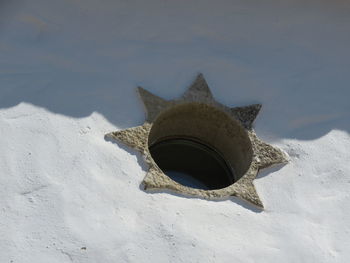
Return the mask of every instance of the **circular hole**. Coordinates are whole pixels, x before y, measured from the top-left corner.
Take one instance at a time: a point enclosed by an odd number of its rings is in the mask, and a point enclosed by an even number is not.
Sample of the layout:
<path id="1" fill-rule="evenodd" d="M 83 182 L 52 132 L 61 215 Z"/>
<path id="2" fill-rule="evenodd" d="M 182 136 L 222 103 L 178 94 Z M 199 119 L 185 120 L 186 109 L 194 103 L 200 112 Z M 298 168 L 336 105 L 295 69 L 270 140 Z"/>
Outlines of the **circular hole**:
<path id="1" fill-rule="evenodd" d="M 149 147 L 149 149 L 154 160 L 166 175 L 175 181 L 185 186 L 207 190 L 221 189 L 234 183 L 234 178 L 232 170 L 221 155 L 214 149 L 205 144 L 194 139 L 184 138 L 169 138 L 156 143 Z"/>
<path id="2" fill-rule="evenodd" d="M 241 178 L 248 170 L 252 161 L 253 152 L 250 140 L 247 132 L 240 123 L 225 112 L 220 109 L 206 104 L 192 102 L 194 103 L 185 103 L 176 105 L 160 114 L 153 123 L 148 139 L 148 145 L 152 157 L 165 174 L 175 181 L 181 184 L 189 187 L 212 190 L 226 187 L 232 184 Z"/>

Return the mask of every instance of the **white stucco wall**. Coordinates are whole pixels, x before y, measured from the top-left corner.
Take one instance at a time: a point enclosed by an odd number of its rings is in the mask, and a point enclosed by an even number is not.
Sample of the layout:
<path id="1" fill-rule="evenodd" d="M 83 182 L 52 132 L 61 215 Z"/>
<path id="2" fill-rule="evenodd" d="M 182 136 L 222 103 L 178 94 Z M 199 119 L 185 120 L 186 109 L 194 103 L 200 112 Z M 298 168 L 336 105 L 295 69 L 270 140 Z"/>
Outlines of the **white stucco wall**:
<path id="1" fill-rule="evenodd" d="M 0 6 L 0 262 L 251 262 L 348 262 L 350 258 L 350 191 L 350 121 L 350 1 L 136 1 L 88 0 L 83 1 L 3 0 Z M 280 169 L 270 169 L 262 172 L 254 183 L 266 208 L 263 212 L 235 198 L 220 202 L 181 197 L 165 193 L 149 194 L 139 188 L 147 168 L 140 155 L 133 150 L 104 141 L 104 133 L 143 124 L 144 116 L 143 108 L 134 88 L 139 85 L 166 99 L 174 99 L 182 94 L 198 73 L 203 72 L 216 99 L 229 106 L 240 106 L 252 103 L 262 103 L 263 108 L 255 124 L 255 130 L 262 139 L 285 150 L 291 156 L 291 162 Z"/>

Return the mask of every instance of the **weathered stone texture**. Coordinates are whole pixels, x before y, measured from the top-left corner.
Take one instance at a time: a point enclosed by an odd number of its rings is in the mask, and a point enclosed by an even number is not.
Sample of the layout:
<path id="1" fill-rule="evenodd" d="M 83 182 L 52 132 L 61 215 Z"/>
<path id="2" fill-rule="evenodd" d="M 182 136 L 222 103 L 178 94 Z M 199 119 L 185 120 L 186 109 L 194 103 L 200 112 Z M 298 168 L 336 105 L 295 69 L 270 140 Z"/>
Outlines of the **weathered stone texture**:
<path id="1" fill-rule="evenodd" d="M 168 101 L 156 96 L 142 88 L 138 89 L 147 111 L 147 117 L 145 123 L 141 126 L 114 132 L 107 134 L 106 137 L 117 140 L 141 152 L 144 156 L 146 162 L 149 166 L 149 170 L 143 181 L 146 190 L 157 189 L 167 189 L 181 194 L 195 196 L 207 199 L 224 199 L 230 196 L 236 196 L 262 208 L 263 205 L 256 192 L 253 182 L 259 170 L 280 163 L 286 163 L 288 159 L 287 155 L 279 149 L 261 141 L 256 135 L 252 128 L 252 124 L 260 110 L 261 104 L 255 104 L 243 107 L 228 108 L 215 100 L 202 74 L 199 74 L 194 82 L 180 99 Z M 174 121 L 174 126 L 167 129 L 157 123 L 163 120 L 160 116 L 171 111 L 176 114 L 177 107 L 183 109 L 182 105 L 191 105 L 191 103 L 198 103 L 193 105 L 194 109 L 198 109 L 203 108 L 203 114 L 213 114 L 219 111 L 223 114 L 216 113 L 215 118 L 208 118 L 209 122 L 217 118 L 222 118 L 223 122 L 219 131 L 223 134 L 232 134 L 231 139 L 235 138 L 235 145 L 241 147 L 247 153 L 242 157 L 237 157 L 237 154 L 226 150 L 226 154 L 225 158 L 246 162 L 248 166 L 241 166 L 239 169 L 243 171 L 235 183 L 222 189 L 214 190 L 204 190 L 187 187 L 180 184 L 174 181 L 164 174 L 154 161 L 149 151 L 149 139 L 150 133 L 155 134 L 151 140 L 155 140 L 161 136 L 163 130 L 167 130 L 171 133 L 173 128 L 177 132 L 181 131 L 181 125 L 191 133 L 209 140 L 208 143 L 215 143 L 224 149 L 223 144 L 230 144 L 229 137 L 224 137 L 225 142 L 211 142 L 210 126 L 212 124 L 204 125 L 202 130 L 189 129 L 186 125 L 190 123 L 194 125 L 196 121 L 190 120 L 186 123 L 186 115 L 184 112 L 181 120 Z M 155 124 L 161 128 L 155 132 L 151 130 Z M 225 114 L 230 115 L 229 119 L 225 118 Z M 213 108 L 212 112 L 208 111 L 208 108 Z M 248 154 L 249 150 L 253 151 L 251 155 Z"/>

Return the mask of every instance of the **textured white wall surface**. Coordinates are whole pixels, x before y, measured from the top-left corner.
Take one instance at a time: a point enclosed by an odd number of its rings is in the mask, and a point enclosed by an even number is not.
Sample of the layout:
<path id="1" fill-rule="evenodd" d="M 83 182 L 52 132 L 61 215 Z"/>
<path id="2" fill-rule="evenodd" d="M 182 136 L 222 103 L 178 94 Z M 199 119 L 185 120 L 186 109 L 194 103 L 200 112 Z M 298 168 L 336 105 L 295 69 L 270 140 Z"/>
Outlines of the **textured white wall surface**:
<path id="1" fill-rule="evenodd" d="M 34 0 L 2 0 L 0 7 L 0 262 L 58 262 L 292 262 L 350 262 L 350 51 L 350 2 L 343 0 L 328 1 L 256 0 L 210 1 Z M 232 107 L 261 102 L 263 107 L 255 123 L 256 133 L 265 141 L 281 148 L 289 154 L 291 161 L 286 166 L 264 170 L 254 182 L 266 209 L 262 211 L 236 198 L 218 202 L 183 197 L 163 192 L 147 193 L 139 187 L 148 167 L 135 150 L 103 140 L 105 133 L 142 124 L 144 117 L 143 107 L 135 89 L 139 85 L 166 99 L 178 98 L 199 72 L 203 73 L 217 101 Z"/>

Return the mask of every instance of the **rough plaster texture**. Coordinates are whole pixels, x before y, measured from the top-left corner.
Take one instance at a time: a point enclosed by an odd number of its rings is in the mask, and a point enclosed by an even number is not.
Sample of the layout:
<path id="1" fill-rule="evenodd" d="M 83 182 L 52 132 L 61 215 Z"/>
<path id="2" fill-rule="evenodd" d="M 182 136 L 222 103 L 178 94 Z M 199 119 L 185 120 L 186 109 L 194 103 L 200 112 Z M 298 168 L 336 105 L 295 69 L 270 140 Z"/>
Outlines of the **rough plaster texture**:
<path id="1" fill-rule="evenodd" d="M 154 95 L 142 88 L 138 89 L 147 111 L 147 117 L 145 123 L 141 126 L 106 134 L 106 138 L 115 139 L 141 152 L 149 166 L 149 170 L 143 181 L 145 189 L 167 189 L 182 194 L 208 199 L 223 199 L 231 196 L 235 196 L 245 200 L 259 207 L 264 208 L 252 181 L 257 177 L 259 170 L 273 165 L 287 162 L 287 155 L 279 149 L 261 141 L 256 135 L 252 128 L 252 124 L 260 110 L 261 105 L 257 104 L 241 107 L 229 108 L 215 101 L 209 88 L 202 74 L 199 74 L 194 82 L 180 99 L 168 101 Z M 174 181 L 164 174 L 154 161 L 148 147 L 159 139 L 172 135 L 183 135 L 197 137 L 215 146 L 239 173 L 238 181 L 231 185 L 222 189 L 212 190 L 197 189 L 184 186 Z M 229 150 L 233 149 L 237 148 L 241 153 Z M 193 119 L 193 112 L 198 113 Z"/>

